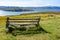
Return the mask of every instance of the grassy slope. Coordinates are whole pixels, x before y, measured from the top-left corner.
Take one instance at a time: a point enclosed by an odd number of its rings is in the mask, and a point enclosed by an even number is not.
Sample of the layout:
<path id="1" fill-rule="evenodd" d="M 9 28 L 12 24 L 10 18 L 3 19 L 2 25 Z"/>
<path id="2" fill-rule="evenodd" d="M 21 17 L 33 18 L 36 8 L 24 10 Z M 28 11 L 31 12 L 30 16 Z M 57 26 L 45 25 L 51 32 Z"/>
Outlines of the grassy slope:
<path id="1" fill-rule="evenodd" d="M 54 19 L 50 18 L 46 19 L 41 19 L 41 20 L 40 24 L 43 29 L 49 32 L 51 32 L 51 34 L 47 33 L 43 33 L 31 35 L 32 34 L 28 35 L 20 35 L 19 37 L 19 35 L 15 37 L 15 36 L 10 35 L 12 34 L 6 34 L 5 31 L 6 22 L 5 18 L 7 17 L 0 17 L 0 24 L 1 22 L 0 27 L 0 40 L 59 40 L 60 36 L 60 18 L 52 18 Z M 20 15 L 16 16 L 9 16 L 12 18 L 32 18 L 36 17 L 40 14 L 38 12 L 38 15 L 37 14 L 29 15 L 22 15 L 18 16 Z M 42 15 L 41 13 L 42 16 L 46 14 L 44 14 Z M 33 16 L 34 15 L 35 15 L 37 16 Z"/>
<path id="2" fill-rule="evenodd" d="M 40 17 L 42 19 L 53 18 L 55 18 L 60 17 L 60 12 L 39 12 L 37 13 L 28 13 L 30 14 L 27 13 L 19 15 L 13 16 L 9 16 L 12 18 L 33 18 Z M 48 16 L 50 15 L 53 15 L 53 17 Z"/>

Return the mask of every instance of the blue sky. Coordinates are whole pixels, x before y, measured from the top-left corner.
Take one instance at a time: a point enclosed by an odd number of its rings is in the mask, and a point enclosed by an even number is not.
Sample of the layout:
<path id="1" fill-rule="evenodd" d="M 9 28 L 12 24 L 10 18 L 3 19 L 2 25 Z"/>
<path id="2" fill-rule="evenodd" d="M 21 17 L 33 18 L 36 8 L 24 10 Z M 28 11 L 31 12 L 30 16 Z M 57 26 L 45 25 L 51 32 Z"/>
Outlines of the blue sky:
<path id="1" fill-rule="evenodd" d="M 44 6 L 60 6 L 60 0 L 0 0 L 0 6 L 16 6 L 25 7 L 29 6 L 27 7 L 31 7 Z"/>

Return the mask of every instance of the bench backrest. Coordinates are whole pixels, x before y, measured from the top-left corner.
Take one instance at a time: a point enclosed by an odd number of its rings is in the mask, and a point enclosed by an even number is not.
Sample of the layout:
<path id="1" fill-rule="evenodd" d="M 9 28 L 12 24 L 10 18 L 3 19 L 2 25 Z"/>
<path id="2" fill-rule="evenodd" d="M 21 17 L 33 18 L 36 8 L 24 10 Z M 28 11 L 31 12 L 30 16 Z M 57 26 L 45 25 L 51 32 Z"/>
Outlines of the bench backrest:
<path id="1" fill-rule="evenodd" d="M 39 26 L 39 24 L 40 18 L 10 18 L 8 17 L 6 22 L 6 26 L 7 28 L 10 24 L 15 25 L 34 25 Z"/>

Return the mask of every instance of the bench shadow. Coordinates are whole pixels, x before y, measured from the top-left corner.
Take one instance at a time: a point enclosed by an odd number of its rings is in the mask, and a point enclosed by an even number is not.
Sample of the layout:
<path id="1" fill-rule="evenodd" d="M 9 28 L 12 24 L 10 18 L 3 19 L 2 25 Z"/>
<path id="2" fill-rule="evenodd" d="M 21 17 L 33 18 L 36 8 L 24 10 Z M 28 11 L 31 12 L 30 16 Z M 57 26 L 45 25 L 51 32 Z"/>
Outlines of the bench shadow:
<path id="1" fill-rule="evenodd" d="M 26 31 L 26 29 L 24 27 L 22 31 L 22 29 L 16 29 L 20 31 L 15 31 L 13 32 L 14 29 L 12 28 L 9 29 L 8 33 L 10 33 L 14 36 L 21 35 L 28 35 L 32 34 L 32 35 L 36 34 L 45 33 L 51 33 L 45 30 L 40 26 L 39 27 L 38 25 L 37 30 L 31 31 L 33 30 L 29 31 Z M 24 30 L 25 30 L 25 31 L 24 32 Z"/>

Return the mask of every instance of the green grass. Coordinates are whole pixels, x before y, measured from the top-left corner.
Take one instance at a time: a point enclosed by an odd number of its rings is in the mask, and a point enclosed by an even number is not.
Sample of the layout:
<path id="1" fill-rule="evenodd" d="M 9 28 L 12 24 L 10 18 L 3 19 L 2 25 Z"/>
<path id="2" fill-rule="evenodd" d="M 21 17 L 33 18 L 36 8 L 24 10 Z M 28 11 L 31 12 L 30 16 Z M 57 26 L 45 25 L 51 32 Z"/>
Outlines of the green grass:
<path id="1" fill-rule="evenodd" d="M 0 27 L 0 40 L 59 40 L 60 38 L 60 18 L 56 18 L 54 19 L 42 19 L 40 22 L 40 26 L 45 30 L 49 32 L 50 32 L 50 34 L 48 33 L 44 33 L 34 34 L 24 35 L 20 35 L 14 36 L 11 34 L 6 34 L 5 28 L 6 24 L 6 20 L 0 20 L 0 24 L 1 22 Z"/>

